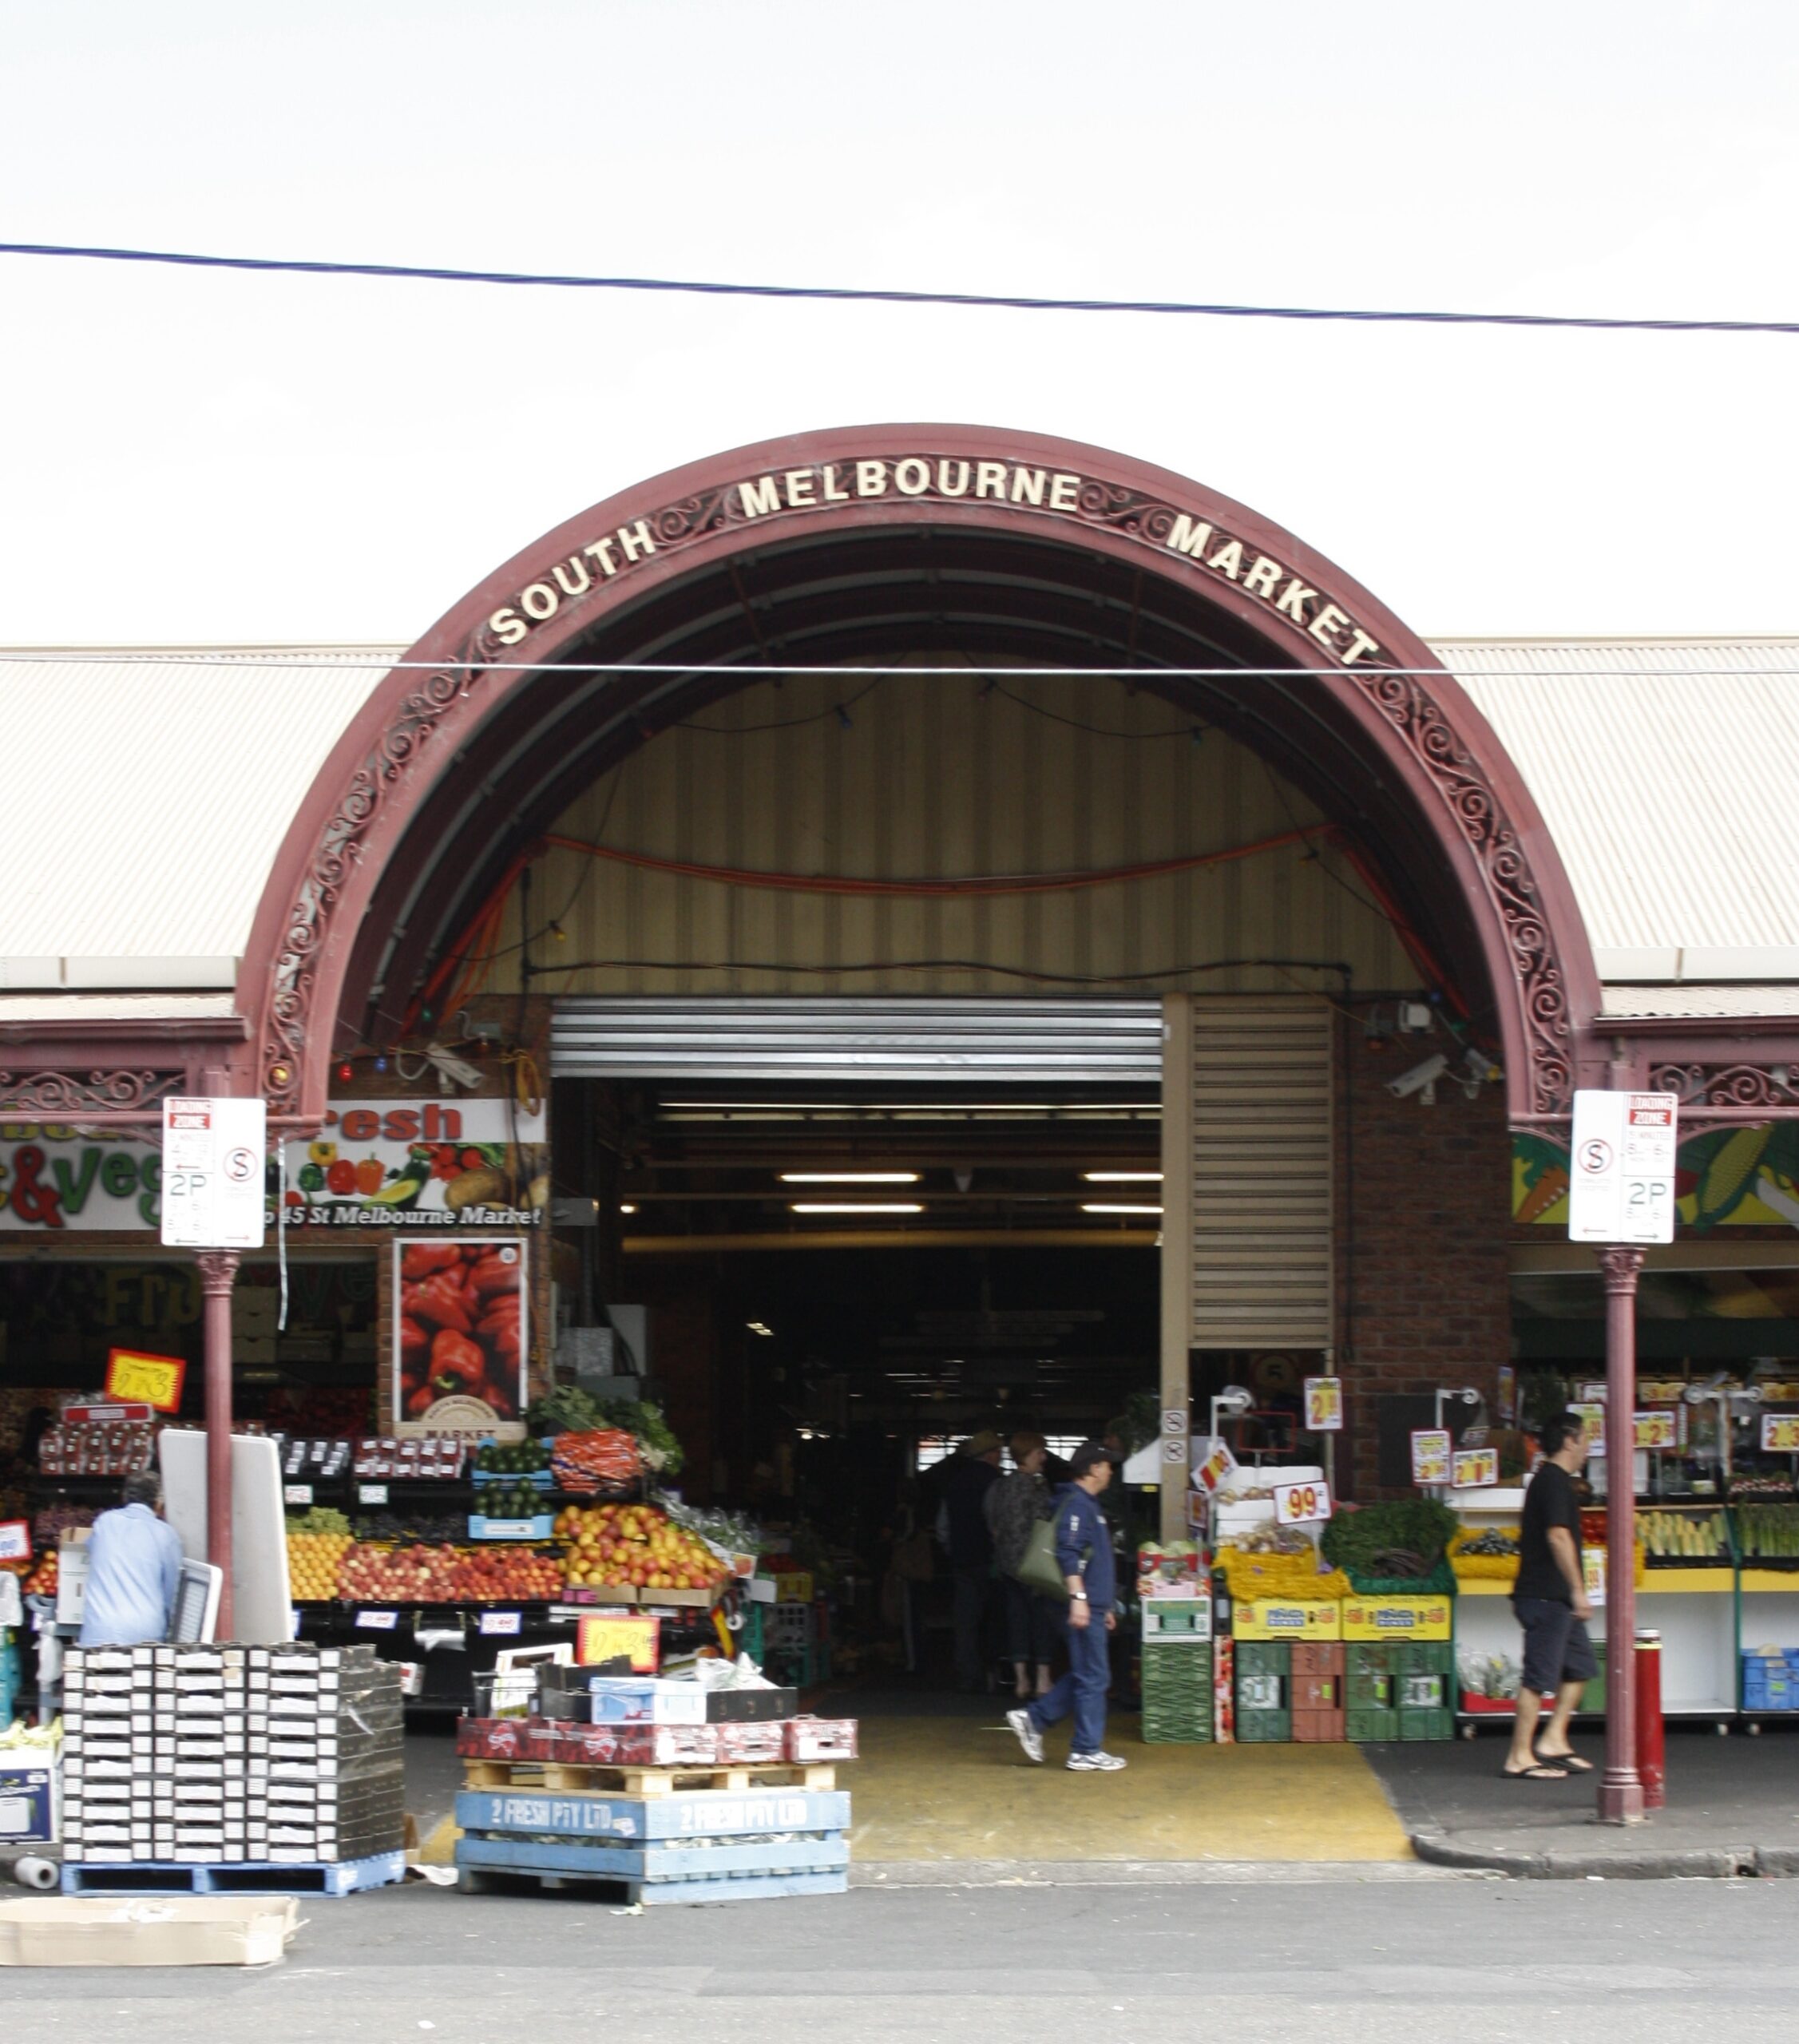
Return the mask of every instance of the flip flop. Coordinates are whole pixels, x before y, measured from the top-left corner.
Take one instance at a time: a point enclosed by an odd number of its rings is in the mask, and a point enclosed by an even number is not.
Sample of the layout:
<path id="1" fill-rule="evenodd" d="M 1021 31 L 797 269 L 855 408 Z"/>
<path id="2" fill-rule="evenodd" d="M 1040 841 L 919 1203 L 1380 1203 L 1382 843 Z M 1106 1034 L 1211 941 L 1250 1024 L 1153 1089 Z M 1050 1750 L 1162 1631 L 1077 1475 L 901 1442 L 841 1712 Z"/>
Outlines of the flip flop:
<path id="1" fill-rule="evenodd" d="M 1564 1780 L 1569 1777 L 1543 1764 L 1535 1764 L 1527 1769 L 1516 1770 L 1502 1768 L 1500 1778 L 1511 1781 L 1530 1781 Z"/>
<path id="2" fill-rule="evenodd" d="M 1538 1753 L 1535 1757 L 1543 1765 L 1560 1768 L 1577 1774 L 1587 1774 L 1594 1772 L 1593 1764 L 1571 1752 L 1564 1754 Z"/>

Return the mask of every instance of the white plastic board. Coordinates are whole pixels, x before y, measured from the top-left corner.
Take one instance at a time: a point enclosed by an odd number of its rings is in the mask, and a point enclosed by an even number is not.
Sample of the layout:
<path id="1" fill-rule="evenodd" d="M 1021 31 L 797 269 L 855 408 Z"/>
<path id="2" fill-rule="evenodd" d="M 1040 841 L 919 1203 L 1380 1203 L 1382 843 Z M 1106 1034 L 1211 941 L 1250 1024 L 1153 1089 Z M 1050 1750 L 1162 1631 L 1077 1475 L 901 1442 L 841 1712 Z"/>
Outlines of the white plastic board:
<path id="1" fill-rule="evenodd" d="M 270 1440 L 239 1436 L 232 1437 L 232 1639 L 252 1644 L 283 1643 L 292 1636 L 293 1607 L 287 1567 L 282 1486 L 276 1445 Z M 160 1437 L 159 1451 L 165 1490 L 165 1515 L 181 1540 L 185 1555 L 207 1559 L 206 1435 L 203 1432 L 165 1431 Z"/>

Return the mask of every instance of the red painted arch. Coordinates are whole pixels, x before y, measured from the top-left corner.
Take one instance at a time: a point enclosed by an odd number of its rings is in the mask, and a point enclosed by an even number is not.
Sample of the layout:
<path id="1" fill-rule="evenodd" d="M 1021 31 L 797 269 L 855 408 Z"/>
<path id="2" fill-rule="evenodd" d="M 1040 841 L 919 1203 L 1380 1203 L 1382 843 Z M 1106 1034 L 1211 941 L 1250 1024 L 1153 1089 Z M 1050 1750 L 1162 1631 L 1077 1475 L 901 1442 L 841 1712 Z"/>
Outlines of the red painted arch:
<path id="1" fill-rule="evenodd" d="M 1499 1014 L 1512 1118 L 1522 1123 L 1564 1115 L 1587 1066 L 1599 986 L 1585 931 L 1558 854 L 1523 778 L 1468 695 L 1421 641 L 1368 592 L 1295 537 L 1220 493 L 1155 466 L 1072 442 L 985 428 L 905 425 L 809 434 L 722 454 L 636 485 L 573 518 L 524 549 L 452 608 L 378 686 L 322 767 L 285 838 L 261 900 L 237 985 L 255 1062 L 244 1075 L 281 1115 L 312 1119 L 323 1111 L 334 1032 L 370 905 L 424 885 L 414 827 L 438 817 L 454 773 L 509 726 L 517 757 L 530 764 L 531 685 L 573 687 L 554 668 L 596 635 L 678 605 L 683 581 L 787 544 L 918 529 L 953 557 L 957 537 L 1026 539 L 1126 565 L 1172 600 L 1201 600 L 1246 658 L 1300 673 L 1308 699 L 1353 740 L 1353 769 L 1401 792 L 1418 841 L 1441 858 L 1476 933 Z M 744 686 L 759 670 L 691 663 L 685 689 Z M 615 691 L 674 690 L 675 679 L 625 676 Z M 1157 686 L 1156 667 L 1123 662 L 1137 682 Z"/>

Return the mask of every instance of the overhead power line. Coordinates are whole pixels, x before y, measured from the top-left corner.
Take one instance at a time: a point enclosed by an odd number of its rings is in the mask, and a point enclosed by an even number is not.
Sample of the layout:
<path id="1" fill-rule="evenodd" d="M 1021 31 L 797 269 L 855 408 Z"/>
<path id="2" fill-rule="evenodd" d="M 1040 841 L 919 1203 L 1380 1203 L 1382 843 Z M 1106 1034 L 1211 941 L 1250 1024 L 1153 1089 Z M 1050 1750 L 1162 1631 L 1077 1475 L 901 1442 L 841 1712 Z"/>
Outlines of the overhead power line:
<path id="1" fill-rule="evenodd" d="M 521 287 L 1054 312 L 1128 313 L 1176 316 L 1390 324 L 1462 325 L 1659 332 L 1799 334 L 1799 321 L 1680 319 L 1553 314 L 1254 305 L 1173 300 L 1084 298 L 477 270 L 443 267 L 212 255 L 183 252 L 67 245 L 0 243 L 0 254 L 219 269 Z"/>

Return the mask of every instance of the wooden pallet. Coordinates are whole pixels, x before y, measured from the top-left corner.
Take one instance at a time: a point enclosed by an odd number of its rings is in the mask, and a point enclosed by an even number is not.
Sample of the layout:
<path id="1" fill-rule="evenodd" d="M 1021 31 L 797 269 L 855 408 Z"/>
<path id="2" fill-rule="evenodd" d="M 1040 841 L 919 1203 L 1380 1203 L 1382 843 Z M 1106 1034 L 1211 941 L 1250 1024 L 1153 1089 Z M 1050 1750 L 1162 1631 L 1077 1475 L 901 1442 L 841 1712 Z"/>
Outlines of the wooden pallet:
<path id="1" fill-rule="evenodd" d="M 620 1794 L 646 1799 L 691 1792 L 722 1791 L 743 1792 L 754 1788 L 789 1788 L 810 1791 L 827 1791 L 835 1788 L 835 1765 L 820 1763 L 798 1765 L 781 1762 L 723 1764 L 710 1766 L 604 1765 L 477 1759 L 464 1760 L 465 1785 L 470 1788 L 537 1788 L 558 1794 Z"/>
<path id="2" fill-rule="evenodd" d="M 60 1890 L 64 1895 L 287 1894 L 334 1897 L 405 1880 L 406 1856 L 402 1850 L 349 1861 L 331 1863 L 220 1862 L 197 1864 L 163 1862 L 103 1864 L 64 1862 Z"/>
<path id="3" fill-rule="evenodd" d="M 851 1821 L 851 1797 L 846 1791 L 809 1792 L 782 1788 L 758 1788 L 741 1792 L 691 1792 L 674 1796 L 632 1798 L 586 1792 L 563 1796 L 529 1785 L 463 1789 L 455 1796 L 455 1821 L 465 1833 L 554 1838 L 558 1844 L 584 1841 L 620 1844 L 699 1840 L 715 1844 L 775 1833 L 847 1832 Z"/>
<path id="4" fill-rule="evenodd" d="M 848 1871 L 841 1864 L 808 1868 L 793 1864 L 798 1850 L 791 1844 L 777 1849 L 790 1863 L 783 1870 L 756 1871 L 750 1861 L 740 1870 L 727 1870 L 637 1876 L 615 1870 L 589 1856 L 601 1848 L 547 1846 L 538 1840 L 465 1836 L 457 1841 L 455 1858 L 460 1885 L 470 1892 L 481 1892 L 497 1875 L 529 1878 L 549 1891 L 599 1884 L 609 1891 L 606 1899 L 621 1899 L 635 1906 L 717 1903 L 846 1891 Z M 698 1853 L 680 1856 L 697 1860 Z"/>

